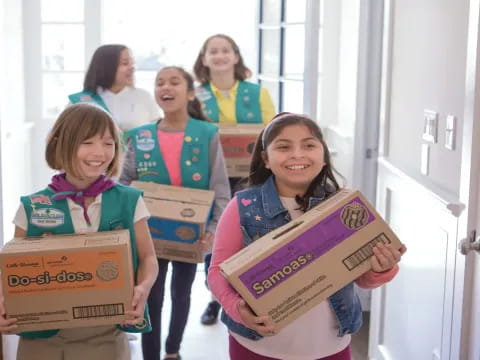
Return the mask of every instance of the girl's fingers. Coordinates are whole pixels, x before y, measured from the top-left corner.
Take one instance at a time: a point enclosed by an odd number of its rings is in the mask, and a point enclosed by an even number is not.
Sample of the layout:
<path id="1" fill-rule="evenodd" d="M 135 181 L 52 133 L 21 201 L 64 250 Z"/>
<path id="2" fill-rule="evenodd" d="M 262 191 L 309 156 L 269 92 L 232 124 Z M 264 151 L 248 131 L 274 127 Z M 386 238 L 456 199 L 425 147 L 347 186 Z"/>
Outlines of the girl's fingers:
<path id="1" fill-rule="evenodd" d="M 383 271 L 387 269 L 388 269 L 389 265 L 388 259 L 386 257 L 382 252 L 376 245 L 373 249 L 374 255 L 374 260 L 376 260 L 382 272 Z"/>

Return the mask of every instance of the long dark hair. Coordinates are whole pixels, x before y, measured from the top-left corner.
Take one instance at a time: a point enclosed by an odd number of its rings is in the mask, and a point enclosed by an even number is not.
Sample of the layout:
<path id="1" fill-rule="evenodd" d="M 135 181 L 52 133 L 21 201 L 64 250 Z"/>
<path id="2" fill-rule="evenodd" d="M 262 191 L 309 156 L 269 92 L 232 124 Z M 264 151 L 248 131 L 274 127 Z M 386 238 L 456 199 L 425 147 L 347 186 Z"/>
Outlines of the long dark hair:
<path id="1" fill-rule="evenodd" d="M 334 172 L 341 176 L 333 167 L 329 150 L 322 133 L 317 124 L 311 119 L 303 115 L 288 113 L 280 113 L 274 117 L 270 123 L 264 128 L 258 137 L 255 145 L 250 166 L 250 173 L 248 177 L 248 186 L 261 185 L 273 174 L 271 170 L 266 167 L 264 159 L 268 145 L 278 136 L 285 127 L 293 125 L 303 125 L 307 127 L 313 136 L 319 140 L 323 147 L 325 164 L 320 172 L 314 179 L 309 186 L 305 194 L 297 195 L 296 200 L 299 205 L 301 210 L 305 211 L 308 209 L 309 199 L 320 191 L 324 192 L 328 195 L 337 191 L 340 187 L 334 175 Z"/>
<path id="2" fill-rule="evenodd" d="M 100 87 L 104 89 L 109 89 L 113 86 L 115 79 L 117 70 L 120 60 L 120 55 L 123 50 L 128 49 L 125 45 L 117 44 L 110 44 L 108 45 L 104 45 L 97 48 L 93 55 L 84 79 L 83 90 L 87 90 L 92 91 L 95 95 L 97 92 L 97 88 Z"/>
<path id="3" fill-rule="evenodd" d="M 236 55 L 238 56 L 239 60 L 235 65 L 234 70 L 234 79 L 242 81 L 246 79 L 251 76 L 252 72 L 245 64 L 239 48 L 233 39 L 227 35 L 223 34 L 216 34 L 207 38 L 203 44 L 200 51 L 194 64 L 194 73 L 196 78 L 202 85 L 207 83 L 211 81 L 210 71 L 208 67 L 203 64 L 203 58 L 205 55 L 208 45 L 209 41 L 215 38 L 222 38 L 228 41 L 231 45 Z"/>
<path id="4" fill-rule="evenodd" d="M 187 103 L 187 109 L 189 116 L 196 119 L 210 122 L 211 120 L 206 117 L 202 109 L 202 105 L 196 96 L 191 100 Z M 191 74 L 181 67 L 177 66 L 167 66 L 160 69 L 159 73 L 164 70 L 171 69 L 177 70 L 182 76 L 185 80 L 187 84 L 187 91 L 191 91 L 195 94 L 194 80 Z"/>

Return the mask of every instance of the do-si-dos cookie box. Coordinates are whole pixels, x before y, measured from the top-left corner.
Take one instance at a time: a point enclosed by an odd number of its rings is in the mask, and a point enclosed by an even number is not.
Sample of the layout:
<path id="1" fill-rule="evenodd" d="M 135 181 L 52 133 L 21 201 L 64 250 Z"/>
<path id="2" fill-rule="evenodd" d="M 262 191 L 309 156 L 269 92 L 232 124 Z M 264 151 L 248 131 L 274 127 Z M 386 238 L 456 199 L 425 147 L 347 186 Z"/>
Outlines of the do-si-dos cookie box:
<path id="1" fill-rule="evenodd" d="M 17 318 L 18 332 L 118 324 L 122 324 L 126 317 L 125 312 L 131 309 L 134 283 L 129 230 L 72 235 L 52 235 L 44 237 L 34 237 L 16 238 L 6 243 L 0 252 L 1 279 L 6 313 L 8 318 Z"/>
<path id="2" fill-rule="evenodd" d="M 220 265 L 223 274 L 257 315 L 270 315 L 277 327 L 282 328 L 369 270 L 373 246 L 378 243 L 391 244 L 399 250 L 401 243 L 395 234 L 360 192 L 344 189 L 296 219 L 258 239 Z M 243 205 L 248 207 L 248 201 Z"/>
<path id="3" fill-rule="evenodd" d="M 215 195 L 214 191 L 158 184 L 151 182 L 135 181 L 130 185 L 144 191 L 144 199 L 151 216 L 148 222 L 156 253 L 159 258 L 195 263 L 203 262 L 204 257 L 203 250 L 199 245 L 198 241 L 205 231 L 208 222 L 210 218 Z"/>

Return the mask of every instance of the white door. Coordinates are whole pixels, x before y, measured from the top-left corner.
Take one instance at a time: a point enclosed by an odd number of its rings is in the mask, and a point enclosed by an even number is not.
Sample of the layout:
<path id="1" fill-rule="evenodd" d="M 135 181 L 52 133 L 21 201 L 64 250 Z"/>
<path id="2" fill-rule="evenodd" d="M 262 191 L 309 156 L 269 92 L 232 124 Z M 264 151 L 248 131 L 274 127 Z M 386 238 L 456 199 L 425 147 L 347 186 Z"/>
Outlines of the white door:
<path id="1" fill-rule="evenodd" d="M 371 359 L 398 360 L 402 359 L 463 360 L 478 360 L 480 356 L 480 255 L 471 250 L 466 257 L 458 250 L 461 241 L 480 229 L 480 45 L 479 28 L 480 0 L 470 1 L 468 39 L 463 122 L 461 171 L 459 196 L 457 200 L 447 194 L 424 187 L 415 179 L 408 176 L 390 163 L 387 158 L 379 159 L 377 206 L 407 246 L 408 251 L 401 264 L 401 270 L 395 281 L 373 292 L 369 353 Z M 383 95 L 383 117 L 388 118 L 389 85 L 387 75 Z M 388 57 L 384 67 L 384 74 L 391 73 Z M 388 14 L 390 1 L 386 1 Z M 385 53 L 390 53 L 387 46 Z"/>

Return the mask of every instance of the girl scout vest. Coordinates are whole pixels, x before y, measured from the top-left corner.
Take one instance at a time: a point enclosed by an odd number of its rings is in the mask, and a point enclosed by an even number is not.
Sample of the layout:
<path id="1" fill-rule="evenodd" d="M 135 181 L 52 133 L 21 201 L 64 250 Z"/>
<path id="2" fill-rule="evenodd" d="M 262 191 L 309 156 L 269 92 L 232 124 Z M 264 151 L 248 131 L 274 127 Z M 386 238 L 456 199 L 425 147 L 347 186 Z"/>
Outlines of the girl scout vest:
<path id="1" fill-rule="evenodd" d="M 249 82 L 243 81 L 239 81 L 235 102 L 235 113 L 237 123 L 241 123 L 262 124 L 262 117 L 260 105 L 260 92 L 261 88 L 259 85 Z M 207 83 L 197 88 L 196 94 L 198 98 L 205 106 L 204 111 L 208 118 L 215 122 L 219 122 L 219 107 L 215 96 L 213 93 L 210 83 Z"/>
<path id="2" fill-rule="evenodd" d="M 218 131 L 217 126 L 207 122 L 191 118 L 188 121 L 185 131 L 181 154 L 181 172 L 182 186 L 186 187 L 202 189 L 209 189 L 210 170 L 209 157 L 209 147 L 211 139 Z M 128 131 L 129 136 L 135 149 L 135 158 L 137 171 L 140 181 L 149 181 L 161 184 L 170 185 L 171 181 L 164 161 L 159 148 L 159 142 L 157 134 L 157 123 L 150 123 Z"/>
<path id="3" fill-rule="evenodd" d="M 27 236 L 41 236 L 46 232 L 54 234 L 74 234 L 74 229 L 67 201 L 66 199 L 58 200 L 53 199 L 54 193 L 49 187 L 32 195 L 21 197 L 21 201 L 24 207 L 28 221 Z M 98 232 L 122 229 L 129 229 L 132 254 L 133 267 L 136 274 L 138 266 L 138 261 L 133 219 L 138 199 L 143 193 L 139 190 L 119 184 L 102 193 L 101 216 Z M 55 210 L 59 224 L 53 223 L 51 227 L 42 227 L 35 225 L 35 219 L 40 210 L 46 209 Z M 117 324 L 118 329 L 128 332 L 141 333 L 151 331 L 147 306 L 145 309 L 144 320 L 140 325 L 124 327 Z M 19 335 L 25 338 L 48 338 L 57 334 L 59 330 L 46 330 L 44 331 L 24 332 Z"/>
<path id="4" fill-rule="evenodd" d="M 69 100 L 72 104 L 83 103 L 94 103 L 100 106 L 105 110 L 108 112 L 110 112 L 108 108 L 101 97 L 97 94 L 96 94 L 89 90 L 85 90 L 77 93 L 72 94 L 68 96 Z"/>

